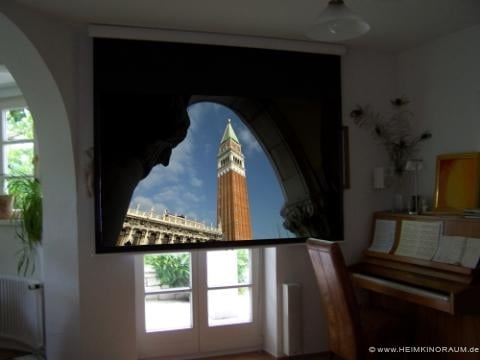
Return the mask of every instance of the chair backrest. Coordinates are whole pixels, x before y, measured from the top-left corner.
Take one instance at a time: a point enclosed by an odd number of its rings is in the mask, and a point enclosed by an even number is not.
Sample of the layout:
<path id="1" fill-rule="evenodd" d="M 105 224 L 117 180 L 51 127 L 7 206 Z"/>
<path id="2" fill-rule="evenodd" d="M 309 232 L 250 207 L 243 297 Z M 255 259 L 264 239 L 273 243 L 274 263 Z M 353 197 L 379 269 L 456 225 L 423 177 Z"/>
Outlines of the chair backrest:
<path id="1" fill-rule="evenodd" d="M 363 358 L 363 342 L 362 338 L 358 302 L 357 304 L 350 277 L 348 273 L 342 253 L 338 243 L 313 239 L 307 239 L 307 246 L 319 286 L 323 304 L 328 323 L 329 339 L 329 346 L 331 351 L 345 360 L 354 360 Z"/>

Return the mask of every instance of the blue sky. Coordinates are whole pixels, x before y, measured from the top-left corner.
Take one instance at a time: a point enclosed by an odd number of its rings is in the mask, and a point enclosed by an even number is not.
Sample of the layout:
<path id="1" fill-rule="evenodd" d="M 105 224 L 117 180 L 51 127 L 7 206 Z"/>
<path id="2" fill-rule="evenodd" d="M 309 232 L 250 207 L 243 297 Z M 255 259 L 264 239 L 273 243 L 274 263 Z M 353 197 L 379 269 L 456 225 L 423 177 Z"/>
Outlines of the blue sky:
<path id="1" fill-rule="evenodd" d="M 217 195 L 216 158 L 221 138 L 227 123 L 227 119 L 231 119 L 234 130 L 242 146 L 242 150 L 245 156 L 247 183 L 254 238 L 272 238 L 292 236 L 282 226 L 283 220 L 279 213 L 284 203 L 284 198 L 274 171 L 263 150 L 252 134 L 235 113 L 228 108 L 218 104 L 204 102 L 191 105 L 188 110 L 191 122 L 186 139 L 174 149 L 168 166 L 157 165 L 151 172 L 137 187 L 132 197 L 130 207 L 148 211 L 152 209 L 158 213 L 166 209 L 170 212 L 184 215 L 206 223 L 216 225 L 216 199 Z"/>

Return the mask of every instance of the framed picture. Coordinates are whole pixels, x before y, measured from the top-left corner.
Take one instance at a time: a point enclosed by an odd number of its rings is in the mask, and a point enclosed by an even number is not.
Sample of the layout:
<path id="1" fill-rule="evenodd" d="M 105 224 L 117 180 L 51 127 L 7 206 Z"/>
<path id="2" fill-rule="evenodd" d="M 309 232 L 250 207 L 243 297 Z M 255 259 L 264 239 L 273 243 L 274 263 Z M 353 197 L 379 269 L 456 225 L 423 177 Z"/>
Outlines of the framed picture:
<path id="1" fill-rule="evenodd" d="M 459 154 L 447 154 L 437 156 L 436 169 L 436 184 L 434 198 L 434 210 L 439 211 L 461 212 L 465 209 L 477 208 L 480 206 L 479 199 L 480 163 L 480 153 L 461 153 Z"/>

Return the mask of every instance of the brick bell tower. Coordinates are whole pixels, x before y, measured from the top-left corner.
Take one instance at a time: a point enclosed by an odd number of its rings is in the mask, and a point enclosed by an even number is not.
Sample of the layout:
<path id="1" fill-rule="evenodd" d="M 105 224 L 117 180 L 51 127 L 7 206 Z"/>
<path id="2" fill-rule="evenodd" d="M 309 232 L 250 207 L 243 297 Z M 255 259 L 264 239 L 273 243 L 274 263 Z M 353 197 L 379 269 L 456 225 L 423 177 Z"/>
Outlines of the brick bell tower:
<path id="1" fill-rule="evenodd" d="M 217 157 L 217 220 L 221 225 L 224 240 L 247 240 L 252 239 L 252 233 L 245 168 L 245 159 L 241 150 L 241 146 L 231 124 L 231 120 L 229 118 L 220 145 L 219 151 Z"/>

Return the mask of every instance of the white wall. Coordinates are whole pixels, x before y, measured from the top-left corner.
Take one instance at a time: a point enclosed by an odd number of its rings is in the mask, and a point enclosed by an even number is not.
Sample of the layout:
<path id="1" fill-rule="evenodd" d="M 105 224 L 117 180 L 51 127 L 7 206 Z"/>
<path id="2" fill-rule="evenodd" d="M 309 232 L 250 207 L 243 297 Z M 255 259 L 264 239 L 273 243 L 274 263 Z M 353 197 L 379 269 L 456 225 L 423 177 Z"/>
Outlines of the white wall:
<path id="1" fill-rule="evenodd" d="M 79 241 L 80 277 L 81 292 L 82 342 L 85 359 L 119 359 L 136 359 L 135 305 L 134 254 L 107 254 L 101 255 L 95 254 L 94 213 L 93 199 L 87 196 L 84 172 L 89 160 L 85 152 L 93 146 L 93 66 L 92 43 L 91 38 L 87 37 L 86 27 L 77 35 L 77 75 L 78 109 L 75 128 L 77 161 L 76 166 L 79 185 L 77 194 L 79 223 L 81 225 L 78 230 Z"/>
<path id="2" fill-rule="evenodd" d="M 380 190 L 373 190 L 373 168 L 377 166 L 389 166 L 389 160 L 383 147 L 377 143 L 369 132 L 356 126 L 349 115 L 353 108 L 357 105 L 370 105 L 381 113 L 390 109 L 390 99 L 397 97 L 397 88 L 395 59 L 393 55 L 368 50 L 352 49 L 343 57 L 342 68 L 342 85 L 343 123 L 349 127 L 350 139 L 350 178 L 351 188 L 344 191 L 344 203 L 345 241 L 342 247 L 347 262 L 351 263 L 357 260 L 368 244 L 372 213 L 379 210 L 391 209 L 393 202 L 393 194 L 390 189 Z"/>
<path id="3" fill-rule="evenodd" d="M 432 132 L 433 137 L 425 143 L 421 152 L 424 162 L 424 168 L 420 173 L 420 194 L 427 196 L 431 202 L 435 185 L 435 178 L 436 156 L 440 154 L 480 151 L 480 24 L 471 28 L 443 37 L 420 47 L 412 49 L 401 54 L 398 61 L 399 92 L 412 100 L 411 106 L 419 125 L 420 130 L 426 129 Z"/>
<path id="4" fill-rule="evenodd" d="M 22 249 L 22 244 L 16 233 L 16 224 L 9 220 L 0 220 L 0 276 L 20 276 L 17 272 L 18 256 L 18 251 Z M 43 268 L 42 264 L 43 254 L 43 249 L 40 247 L 35 258 L 35 270 L 32 274 L 27 277 L 41 280 L 43 279 Z"/>
<path id="5" fill-rule="evenodd" d="M 17 275 L 16 270 L 17 263 L 16 254 L 20 247 L 20 241 L 16 238 L 15 226 L 11 225 L 9 220 L 0 220 L 0 275 L 4 275 L 13 276 Z"/>
<path id="6" fill-rule="evenodd" d="M 305 245 L 296 245 L 292 246 L 279 246 L 277 249 L 277 262 L 278 266 L 277 279 L 277 290 L 279 309 L 280 315 L 283 309 L 282 288 L 283 283 L 301 283 L 302 318 L 303 328 L 302 334 L 303 340 L 303 353 L 315 353 L 327 350 L 327 331 L 325 319 L 321 306 L 321 300 L 319 291 L 316 284 L 316 280 L 307 250 Z M 283 329 L 283 319 L 281 315 L 279 319 L 280 328 Z M 283 345 L 283 333 L 280 331 L 280 339 L 279 343 Z"/>

